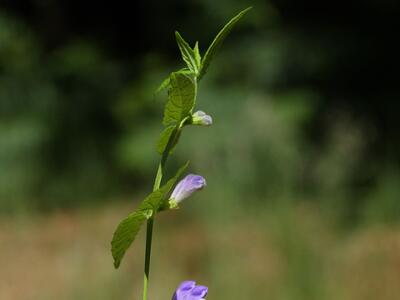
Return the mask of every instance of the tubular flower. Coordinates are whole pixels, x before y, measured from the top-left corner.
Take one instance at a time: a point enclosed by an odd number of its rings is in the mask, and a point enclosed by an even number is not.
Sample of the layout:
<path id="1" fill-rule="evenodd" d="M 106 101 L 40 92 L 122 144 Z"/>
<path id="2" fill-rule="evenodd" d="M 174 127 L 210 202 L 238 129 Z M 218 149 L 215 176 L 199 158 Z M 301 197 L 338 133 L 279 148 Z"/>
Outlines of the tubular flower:
<path id="1" fill-rule="evenodd" d="M 206 286 L 196 285 L 195 281 L 183 281 L 179 286 L 173 295 L 172 300 L 205 300 L 205 298 L 208 292 L 208 288 Z"/>
<path id="2" fill-rule="evenodd" d="M 204 187 L 206 186 L 206 181 L 202 176 L 193 174 L 189 174 L 177 184 L 171 195 L 169 202 L 170 202 L 171 207 L 175 207 L 183 200 L 187 198 L 196 191 L 200 190 Z"/>

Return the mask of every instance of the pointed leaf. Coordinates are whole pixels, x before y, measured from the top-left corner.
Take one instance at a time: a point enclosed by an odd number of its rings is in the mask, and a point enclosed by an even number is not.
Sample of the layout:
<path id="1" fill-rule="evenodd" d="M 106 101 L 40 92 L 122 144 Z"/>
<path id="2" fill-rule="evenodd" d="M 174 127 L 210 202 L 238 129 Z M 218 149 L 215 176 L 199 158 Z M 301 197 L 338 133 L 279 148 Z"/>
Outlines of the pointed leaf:
<path id="1" fill-rule="evenodd" d="M 164 202 L 164 198 L 170 191 L 172 187 L 187 167 L 189 163 L 187 163 L 177 171 L 176 175 L 160 188 L 153 192 L 143 200 L 136 211 L 130 214 L 123 220 L 119 224 L 113 236 L 111 244 L 112 255 L 114 259 L 114 264 L 115 268 L 118 268 L 125 253 L 130 246 L 131 245 L 145 220 L 153 216 L 157 213 Z"/>
<path id="2" fill-rule="evenodd" d="M 230 32 L 236 24 L 252 7 L 249 7 L 242 11 L 230 20 L 221 30 L 214 39 L 212 43 L 209 47 L 207 51 L 204 56 L 198 77 L 198 81 L 199 80 L 203 77 L 206 72 L 209 65 L 213 57 L 218 50 L 221 45 L 226 37 Z"/>
<path id="3" fill-rule="evenodd" d="M 196 41 L 194 49 L 193 48 L 194 55 L 196 62 L 197 65 L 200 69 L 201 65 L 201 57 L 199 49 L 198 41 Z"/>
<path id="4" fill-rule="evenodd" d="M 168 125 L 181 122 L 185 117 L 187 117 L 192 110 L 194 106 L 195 102 L 197 89 L 197 85 L 195 79 L 191 76 L 180 72 L 176 72 L 170 74 L 170 82 L 171 86 L 168 92 L 168 101 L 165 106 L 163 124 Z"/>
<path id="5" fill-rule="evenodd" d="M 114 260 L 114 267 L 118 268 L 125 253 L 134 240 L 143 222 L 147 219 L 146 215 L 139 211 L 140 212 L 133 212 L 119 224 L 115 232 L 111 243 L 112 247 L 112 253 Z"/>
<path id="6" fill-rule="evenodd" d="M 195 56 L 194 51 L 189 45 L 182 37 L 177 30 L 175 33 L 177 43 L 179 47 L 183 59 L 186 63 L 188 67 L 194 74 L 198 74 L 198 69 L 199 71 L 200 64 L 197 64 L 197 62 Z"/>
<path id="7" fill-rule="evenodd" d="M 165 89 L 169 87 L 170 83 L 170 77 L 166 77 L 168 78 L 164 79 L 160 85 L 155 92 L 155 94 L 157 94 L 164 90 Z"/>

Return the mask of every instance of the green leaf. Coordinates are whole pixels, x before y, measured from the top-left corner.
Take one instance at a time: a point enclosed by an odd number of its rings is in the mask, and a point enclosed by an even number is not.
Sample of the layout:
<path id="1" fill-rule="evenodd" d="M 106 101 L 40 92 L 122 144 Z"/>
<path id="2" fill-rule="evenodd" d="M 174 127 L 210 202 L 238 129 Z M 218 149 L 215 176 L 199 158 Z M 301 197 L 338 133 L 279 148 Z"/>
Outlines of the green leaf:
<path id="1" fill-rule="evenodd" d="M 172 135 L 176 133 L 178 129 L 177 129 L 176 125 L 172 125 L 170 126 L 165 128 L 161 134 L 159 140 L 157 144 L 157 150 L 159 154 L 163 154 L 166 148 L 171 137 Z M 174 139 L 169 147 L 170 147 L 169 153 L 171 154 L 173 151 L 177 143 L 179 138 L 180 132 L 177 132 L 178 136 L 175 136 Z"/>
<path id="2" fill-rule="evenodd" d="M 168 78 L 164 79 L 160 85 L 155 92 L 155 94 L 158 94 L 159 93 L 170 86 L 170 77 L 166 77 Z"/>
<path id="3" fill-rule="evenodd" d="M 185 171 L 189 164 L 189 162 L 187 162 L 177 171 L 174 177 L 167 181 L 167 183 L 165 184 L 159 189 L 152 193 L 153 197 L 147 197 L 139 206 L 139 210 L 143 211 L 147 211 L 151 210 L 156 213 L 159 212 L 160 209 L 164 203 L 165 197 L 170 191 L 172 187 L 176 182 L 179 177 L 181 177 L 182 173 Z"/>
<path id="4" fill-rule="evenodd" d="M 242 11 L 230 20 L 221 30 L 214 39 L 212 43 L 207 50 L 204 57 L 201 65 L 200 72 L 198 76 L 198 80 L 199 80 L 203 77 L 206 72 L 209 65 L 213 57 L 218 50 L 219 48 L 222 44 L 224 40 L 236 24 L 252 7 L 249 7 Z"/>
<path id="5" fill-rule="evenodd" d="M 199 70 L 200 66 L 197 62 L 194 51 L 189 45 L 182 37 L 177 30 L 175 33 L 177 43 L 179 47 L 183 59 L 186 63 L 188 67 L 193 73 L 197 75 Z"/>
<path id="6" fill-rule="evenodd" d="M 190 75 L 180 72 L 176 72 L 170 74 L 170 82 L 171 86 L 168 92 L 168 100 L 165 106 L 163 124 L 167 126 L 167 125 L 179 123 L 186 117 L 190 114 L 195 104 L 196 95 L 197 89 L 197 84 L 194 78 Z"/>
<path id="7" fill-rule="evenodd" d="M 134 240 L 143 222 L 147 219 L 147 215 L 143 214 L 140 210 L 139 212 L 133 212 L 119 224 L 115 232 L 111 243 L 112 247 L 112 253 L 114 260 L 114 267 L 118 268 L 124 255 L 126 251 L 130 246 Z"/>
<path id="8" fill-rule="evenodd" d="M 168 78 L 165 78 L 157 89 L 154 94 L 158 94 L 159 93 L 165 89 L 169 87 L 170 87 L 170 76 L 166 77 Z M 188 75 L 193 73 L 192 71 L 187 68 L 183 68 L 175 72 L 177 73 L 188 74 Z"/>
<path id="9" fill-rule="evenodd" d="M 145 220 L 155 215 L 160 209 L 164 203 L 164 198 L 170 191 L 172 187 L 187 167 L 189 163 L 187 163 L 179 169 L 174 177 L 169 180 L 165 185 L 153 192 L 142 201 L 137 210 L 121 221 L 114 233 L 111 245 L 111 249 L 115 268 L 118 268 L 127 250 L 131 245 Z"/>
<path id="10" fill-rule="evenodd" d="M 194 55 L 196 62 L 197 65 L 200 69 L 201 65 L 201 57 L 198 44 L 198 41 L 196 41 L 195 46 L 193 50 L 194 51 Z"/>

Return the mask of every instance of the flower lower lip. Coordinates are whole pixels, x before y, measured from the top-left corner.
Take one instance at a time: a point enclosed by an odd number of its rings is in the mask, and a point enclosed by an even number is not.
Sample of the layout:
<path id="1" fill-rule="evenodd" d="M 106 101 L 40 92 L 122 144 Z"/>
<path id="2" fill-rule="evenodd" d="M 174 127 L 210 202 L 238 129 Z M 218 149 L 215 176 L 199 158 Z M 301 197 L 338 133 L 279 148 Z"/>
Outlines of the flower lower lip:
<path id="1" fill-rule="evenodd" d="M 195 281 L 183 281 L 179 286 L 175 292 L 173 296 L 172 300 L 203 300 L 206 296 L 208 292 L 208 288 L 205 286 L 200 285 L 196 285 Z"/>

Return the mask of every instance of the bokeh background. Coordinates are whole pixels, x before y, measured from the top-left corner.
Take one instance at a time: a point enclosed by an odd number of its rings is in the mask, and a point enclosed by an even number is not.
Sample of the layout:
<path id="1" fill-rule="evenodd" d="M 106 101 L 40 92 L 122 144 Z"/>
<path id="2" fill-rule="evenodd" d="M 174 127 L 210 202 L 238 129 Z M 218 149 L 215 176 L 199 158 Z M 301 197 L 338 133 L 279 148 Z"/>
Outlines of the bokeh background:
<path id="1" fill-rule="evenodd" d="M 191 162 L 190 171 L 205 175 L 208 187 L 186 202 L 180 211 L 161 214 L 156 222 L 150 288 L 150 299 L 168 299 L 180 281 L 192 278 L 210 287 L 209 299 L 305 299 L 400 300 L 400 151 L 398 33 L 400 6 L 392 0 L 370 1 L 357 0 L 332 2 L 277 0 L 194 0 L 113 2 L 2 0 L 0 4 L 0 300 L 86 299 L 140 299 L 144 250 L 143 229 L 118 271 L 113 269 L 109 243 L 115 227 L 151 189 L 158 159 L 155 144 L 162 129 L 161 120 L 165 95 L 154 97 L 152 92 L 169 72 L 183 66 L 174 38 L 176 28 L 192 44 L 198 39 L 203 53 L 222 25 L 240 10 L 251 5 L 255 6 L 229 36 L 201 84 L 197 107 L 212 115 L 215 123 L 209 128 L 187 128 L 168 166 L 171 172 L 189 158 Z"/>

